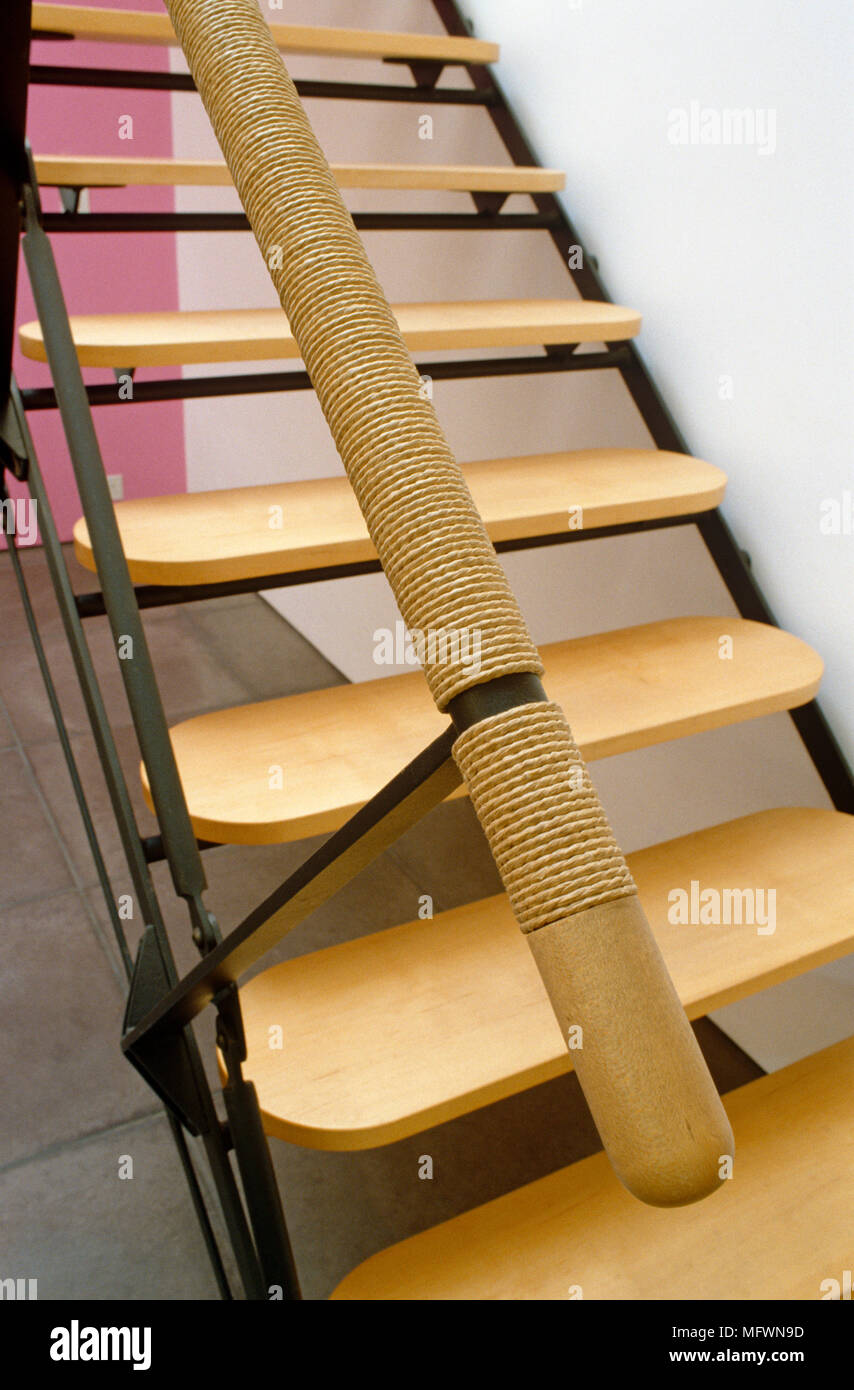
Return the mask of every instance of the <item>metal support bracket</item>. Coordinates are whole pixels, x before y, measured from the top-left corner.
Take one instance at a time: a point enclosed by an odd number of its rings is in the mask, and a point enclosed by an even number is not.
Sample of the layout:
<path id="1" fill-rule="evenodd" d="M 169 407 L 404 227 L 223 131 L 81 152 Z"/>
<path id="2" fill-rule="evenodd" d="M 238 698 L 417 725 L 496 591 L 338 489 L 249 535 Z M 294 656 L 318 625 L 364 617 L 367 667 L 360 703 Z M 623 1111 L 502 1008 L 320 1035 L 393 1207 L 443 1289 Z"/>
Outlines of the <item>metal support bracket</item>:
<path id="1" fill-rule="evenodd" d="M 208 1121 L 188 1054 L 183 1030 L 163 1030 L 159 1034 L 147 1037 L 126 1052 L 127 1057 L 172 1113 L 195 1135 L 205 1132 Z M 142 934 L 131 979 L 123 1024 L 123 1034 L 130 1032 L 144 1015 L 169 993 L 172 983 L 162 957 L 154 929 L 148 926 Z"/>
<path id="2" fill-rule="evenodd" d="M 494 191 L 473 191 L 471 195 L 478 213 L 484 216 L 497 216 L 501 211 L 509 196 L 506 192 Z"/>
<path id="3" fill-rule="evenodd" d="M 223 1093 L 228 1119 L 228 1143 L 234 1151 L 242 1179 L 251 1226 L 266 1287 L 282 1299 L 292 1300 L 300 1297 L 299 1284 L 278 1187 L 254 1085 L 242 1076 L 242 1065 L 248 1055 L 237 986 L 232 982 L 223 987 L 213 998 L 217 1013 L 217 1045 L 225 1063 L 227 1078 Z"/>
<path id="4" fill-rule="evenodd" d="M 435 89 L 447 63 L 441 60 L 408 60 L 403 58 L 387 57 L 382 60 L 387 64 L 395 64 L 402 65 L 408 68 L 412 74 L 416 87 L 423 90 Z"/>
<path id="5" fill-rule="evenodd" d="M 227 1075 L 230 1082 L 238 1082 L 242 1080 L 241 1067 L 247 1056 L 247 1049 L 241 1009 L 236 985 L 232 982 L 223 987 L 213 998 L 212 1002 L 217 1012 L 216 1041 L 225 1063 Z"/>
<path id="6" fill-rule="evenodd" d="M 18 481 L 24 481 L 28 478 L 29 464 L 28 452 L 11 393 L 7 398 L 0 422 L 0 468 L 7 468 Z"/>
<path id="7" fill-rule="evenodd" d="M 578 352 L 582 344 L 576 344 L 568 343 L 566 344 L 548 344 L 544 345 L 545 351 L 548 357 L 557 360 L 562 361 L 575 356 Z"/>
<path id="8" fill-rule="evenodd" d="M 59 185 L 58 190 L 64 213 L 69 214 L 77 214 L 80 210 L 80 205 L 81 197 L 84 191 L 83 186 L 71 186 Z"/>
<path id="9" fill-rule="evenodd" d="M 32 39 L 41 42 L 70 42 L 76 39 L 75 33 L 38 27 L 34 25 L 32 31 Z"/>
<path id="10" fill-rule="evenodd" d="M 436 87 L 444 69 L 445 64 L 441 62 L 419 61 L 408 64 L 414 80 L 417 87 L 431 89 Z"/>

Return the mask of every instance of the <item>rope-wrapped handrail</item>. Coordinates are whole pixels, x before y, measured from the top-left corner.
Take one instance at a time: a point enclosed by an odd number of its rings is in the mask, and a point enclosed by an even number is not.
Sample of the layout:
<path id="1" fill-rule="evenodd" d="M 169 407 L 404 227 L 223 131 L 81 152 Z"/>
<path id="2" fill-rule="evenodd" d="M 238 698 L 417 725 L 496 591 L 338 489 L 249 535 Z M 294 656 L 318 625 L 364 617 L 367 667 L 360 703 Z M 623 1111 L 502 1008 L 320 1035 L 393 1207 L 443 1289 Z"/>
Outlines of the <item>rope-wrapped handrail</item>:
<path id="1" fill-rule="evenodd" d="M 693 1201 L 716 1189 L 734 1145 L 726 1116 L 638 900 L 637 893 L 563 714 L 539 686 L 539 655 L 327 163 L 255 0 L 164 0 L 407 627 L 438 640 L 422 642 L 425 673 L 437 707 L 450 710 L 460 732 L 453 751 L 565 1035 L 572 1033 L 576 1070 L 611 1161 L 624 1184 L 641 1199 L 664 1206 Z M 464 723 L 457 714 L 473 687 L 496 684 L 506 691 L 502 708 Z"/>

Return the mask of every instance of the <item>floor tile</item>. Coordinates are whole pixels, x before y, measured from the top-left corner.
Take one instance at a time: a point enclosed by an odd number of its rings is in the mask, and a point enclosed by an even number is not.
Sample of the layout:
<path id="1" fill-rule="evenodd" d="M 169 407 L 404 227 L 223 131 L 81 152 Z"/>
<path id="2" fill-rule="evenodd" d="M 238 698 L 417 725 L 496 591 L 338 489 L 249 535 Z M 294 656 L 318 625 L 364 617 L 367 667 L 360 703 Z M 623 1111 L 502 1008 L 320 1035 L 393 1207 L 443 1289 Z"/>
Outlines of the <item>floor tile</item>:
<path id="1" fill-rule="evenodd" d="M 285 937 L 264 960 L 261 967 L 417 918 L 420 888 L 406 870 L 388 851 L 349 883 L 331 900 Z M 217 919 L 224 936 L 279 887 L 323 842 L 323 836 L 279 846 L 224 846 L 203 852 L 202 863 L 207 882 L 204 900 Z M 199 955 L 191 942 L 186 905 L 175 893 L 167 863 L 151 864 L 151 873 L 177 963 L 183 973 L 195 963 Z M 114 885 L 117 894 L 131 891 L 127 873 L 117 872 Z M 92 901 L 98 914 L 106 916 L 99 890 L 92 889 Z M 128 936 L 134 943 L 139 935 L 130 922 Z"/>
<path id="2" fill-rule="evenodd" d="M 0 915 L 0 1013 L 4 1042 L 4 1071 L 15 1083 L 3 1086 L 0 1132 L 0 1166 L 154 1109 L 158 1103 L 121 1053 L 119 1043 L 124 1001 L 114 969 L 94 931 L 80 896 L 67 893 L 6 909 Z"/>
<path id="3" fill-rule="evenodd" d="M 96 883 L 97 875 L 63 753 L 57 740 L 28 745 L 26 751 L 38 782 L 81 881 L 85 884 Z M 108 872 L 122 879 L 126 878 L 125 857 L 93 737 L 89 732 L 71 735 L 70 742 Z M 112 731 L 140 834 L 149 835 L 157 831 L 156 821 L 144 801 L 139 772 L 139 753 L 133 728 L 127 724 L 113 727 Z"/>
<path id="4" fill-rule="evenodd" d="M 502 884 L 485 837 L 468 798 L 449 800 L 435 808 L 399 839 L 389 852 L 419 886 L 419 893 L 429 894 L 434 900 L 434 911 L 444 910 L 501 892 Z"/>
<path id="5" fill-rule="evenodd" d="M 206 644 L 177 610 L 155 610 L 144 615 L 145 633 L 168 721 L 174 722 L 208 710 L 245 702 L 250 696 L 249 688 L 222 670 Z M 23 744 L 55 738 L 55 727 L 30 638 L 19 638 L 6 643 L 7 656 L 0 674 L 0 692 Z M 113 638 L 105 617 L 88 620 L 84 630 L 110 722 L 121 726 L 130 722 L 129 709 Z M 89 726 L 71 655 L 62 633 L 46 633 L 42 642 L 67 726 L 73 733 L 85 732 Z"/>
<path id="6" fill-rule="evenodd" d="M 3 828 L 0 837 L 0 907 L 27 900 L 72 886 L 73 881 L 59 843 L 50 825 L 22 755 L 13 748 L 0 753 L 0 822 Z"/>
<path id="7" fill-rule="evenodd" d="M 199 608 L 187 616 L 198 634 L 205 640 L 220 669 L 232 675 L 248 688 L 250 699 L 260 700 L 342 684 L 344 679 L 340 672 L 263 600 L 251 596 L 240 605 L 209 609 Z"/>
<path id="8" fill-rule="evenodd" d="M 55 635 L 62 631 L 62 623 L 47 565 L 41 549 L 22 548 L 18 551 L 25 584 L 40 630 Z M 6 552 L 0 552 L 0 611 L 3 623 L 4 643 L 28 637 L 28 629 L 18 584 L 10 555 Z"/>
<path id="9" fill-rule="evenodd" d="M 0 708 L 0 751 L 16 746 L 15 735 L 10 721 L 2 708 Z"/>
<path id="10" fill-rule="evenodd" d="M 37 1278 L 39 1300 L 163 1300 L 216 1299 L 217 1291 L 168 1124 L 160 1114 L 96 1136 L 0 1174 L 0 1205 L 4 1214 L 0 1238 L 0 1268 L 4 1277 Z M 133 1178 L 119 1179 L 120 1164 L 128 1172 L 127 1156 L 133 1160 Z"/>

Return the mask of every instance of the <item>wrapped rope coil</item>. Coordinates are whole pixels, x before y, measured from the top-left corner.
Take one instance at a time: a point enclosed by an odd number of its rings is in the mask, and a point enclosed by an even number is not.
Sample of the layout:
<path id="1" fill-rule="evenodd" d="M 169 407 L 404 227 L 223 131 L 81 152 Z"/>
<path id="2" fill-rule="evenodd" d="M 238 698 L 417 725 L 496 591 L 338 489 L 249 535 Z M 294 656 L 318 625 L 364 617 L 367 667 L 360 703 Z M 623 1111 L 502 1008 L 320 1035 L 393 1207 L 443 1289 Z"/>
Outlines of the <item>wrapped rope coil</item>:
<path id="1" fill-rule="evenodd" d="M 477 632 L 480 646 L 478 681 L 513 672 L 543 672 L 540 659 L 460 471 L 452 455 L 350 215 L 261 14 L 250 0 L 176 0 L 167 6 L 242 201 L 407 627 L 423 632 Z M 447 660 L 448 643 L 442 660 L 424 663 L 428 682 L 439 709 L 472 683 L 473 673 L 460 656 Z"/>
<path id="2" fill-rule="evenodd" d="M 255 0 L 165 0 L 170 15 L 407 627 L 425 633 L 476 634 L 480 656 L 475 669 L 464 642 L 426 646 L 425 672 L 436 705 L 449 710 L 476 685 L 543 674 L 540 658 L 352 221 Z M 454 752 L 562 1028 L 583 1031 L 583 1048 L 572 1055 L 590 1107 L 618 1176 L 642 1200 L 665 1205 L 697 1200 L 720 1185 L 719 1160 L 732 1154 L 732 1138 L 723 1109 L 638 901 L 636 890 L 561 711 L 549 702 L 541 695 L 460 729 Z"/>

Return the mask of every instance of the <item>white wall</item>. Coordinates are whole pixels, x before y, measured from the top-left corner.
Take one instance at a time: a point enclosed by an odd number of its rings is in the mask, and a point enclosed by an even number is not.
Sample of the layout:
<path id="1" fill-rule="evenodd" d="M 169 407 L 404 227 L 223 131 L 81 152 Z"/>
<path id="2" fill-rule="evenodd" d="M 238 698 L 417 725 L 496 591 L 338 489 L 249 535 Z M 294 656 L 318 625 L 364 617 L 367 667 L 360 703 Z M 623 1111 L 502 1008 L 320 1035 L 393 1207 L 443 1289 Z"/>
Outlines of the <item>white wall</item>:
<path id="1" fill-rule="evenodd" d="M 645 317 L 640 347 L 693 451 L 723 466 L 730 477 L 724 510 L 780 623 L 818 648 L 827 664 L 820 700 L 849 760 L 854 761 L 854 385 L 854 188 L 850 155 L 851 60 L 854 14 L 847 0 L 649 0 L 528 0 L 461 0 L 476 33 L 503 44 L 498 75 L 541 162 L 567 170 L 566 205 L 587 248 L 596 254 L 611 298 L 640 307 Z M 854 1011 L 854 959 L 848 959 L 718 1012 L 714 1019 L 768 1070 L 850 1034 Z M 706 110 L 751 110 L 757 119 L 755 144 L 674 143 L 678 109 L 690 114 L 693 103 Z"/>
<path id="2" fill-rule="evenodd" d="M 780 622 L 819 648 L 828 666 L 821 701 L 850 759 L 854 760 L 854 503 L 847 535 L 821 532 L 824 502 L 854 500 L 854 382 L 854 180 L 849 149 L 854 13 L 849 0 L 649 0 L 528 0 L 462 0 L 479 33 L 503 44 L 498 74 L 541 161 L 563 167 L 569 176 L 564 201 L 583 238 L 596 254 L 611 297 L 643 310 L 642 350 L 693 451 L 725 467 L 730 480 L 724 509 Z M 775 140 L 752 146 L 670 144 L 669 113 L 692 104 L 776 113 Z M 733 399 L 720 399 L 722 376 L 732 377 Z"/>
<path id="3" fill-rule="evenodd" d="M 658 0 L 642 7 L 591 0 L 581 14 L 566 0 L 468 2 L 480 32 L 505 44 L 500 75 L 522 113 L 542 161 L 569 170 L 568 205 L 600 262 L 614 298 L 644 311 L 642 345 L 696 453 L 726 468 L 733 480 L 727 511 L 787 625 L 819 647 L 831 661 L 829 710 L 843 732 L 846 660 L 841 572 L 854 538 L 818 536 L 818 500 L 842 491 L 841 406 L 831 401 L 830 321 L 841 343 L 841 273 L 812 314 L 793 313 L 798 279 L 829 263 L 828 236 L 801 249 L 797 267 L 768 245 L 772 236 L 798 243 L 793 215 L 819 218 L 807 192 L 776 183 L 790 166 L 799 113 L 787 114 L 773 158 L 745 150 L 673 149 L 661 131 L 668 107 L 691 101 L 781 106 L 798 61 L 758 84 L 743 55 L 770 42 L 760 24 L 746 28 L 734 4 L 722 5 L 738 22 L 713 58 L 697 32 L 720 23 L 721 11 Z M 779 715 L 596 763 L 593 776 L 622 845 L 629 850 L 764 807 L 829 802 L 786 715 Z M 732 614 L 734 608 L 698 536 L 682 529 L 514 554 L 503 558 L 535 638 L 540 643 L 682 613 Z M 435 383 L 435 405 L 460 460 L 574 447 L 649 444 L 647 433 L 614 373 Z M 365 241 L 391 300 L 570 295 L 572 285 L 546 233 L 366 233 Z M 295 394 L 186 403 L 188 485 L 191 490 L 332 474 L 340 465 L 313 395 Z M 329 159 L 501 163 L 508 158 L 483 111 L 434 106 L 434 141 L 418 140 L 419 106 L 312 101 L 308 109 Z M 398 613 L 382 575 L 279 591 L 268 599 L 353 680 L 391 674 L 373 663 L 374 629 L 392 625 Z M 276 299 L 252 237 L 215 234 L 179 238 L 179 295 L 183 308 L 271 305 Z M 430 0 L 315 0 L 313 22 L 440 31 Z M 777 1065 L 817 1045 L 814 1032 L 790 1028 L 781 1045 L 773 1036 L 779 1014 L 770 995 L 772 1024 L 747 1002 L 727 1028 L 766 1065 Z M 809 1003 L 825 1043 L 850 1032 L 854 983 L 836 968 L 811 976 Z M 217 155 L 214 141 L 195 96 L 174 97 L 175 156 Z M 467 195 L 347 193 L 350 207 L 468 208 Z M 302 59 L 289 62 L 292 74 L 400 81 L 388 65 Z M 231 191 L 179 190 L 179 208 L 234 206 Z M 286 0 L 270 18 L 305 22 L 306 5 Z M 716 383 L 724 372 L 734 376 L 734 400 L 720 402 Z M 805 348 L 826 316 L 825 342 Z M 692 72 L 694 42 L 709 72 Z M 826 614 L 817 575 L 835 597 Z M 778 232 L 772 210 L 787 212 Z"/>

